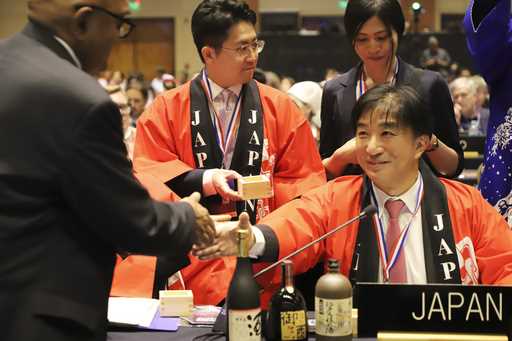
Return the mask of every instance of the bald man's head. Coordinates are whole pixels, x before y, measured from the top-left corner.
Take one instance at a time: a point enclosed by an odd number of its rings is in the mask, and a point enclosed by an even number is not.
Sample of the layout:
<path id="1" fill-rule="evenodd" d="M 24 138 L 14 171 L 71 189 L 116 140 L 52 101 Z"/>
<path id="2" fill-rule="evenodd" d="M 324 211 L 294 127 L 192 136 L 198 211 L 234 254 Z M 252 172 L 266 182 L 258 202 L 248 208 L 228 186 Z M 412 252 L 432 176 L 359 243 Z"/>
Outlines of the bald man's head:
<path id="1" fill-rule="evenodd" d="M 55 28 L 55 26 L 60 26 L 68 20 L 72 18 L 75 11 L 76 6 L 84 4 L 84 0 L 28 0 L 29 17 L 50 27 Z M 101 7 L 102 0 L 92 0 L 87 2 L 87 4 L 100 5 Z"/>
<path id="2" fill-rule="evenodd" d="M 130 14 L 127 0 L 28 0 L 29 18 L 53 30 L 56 35 L 68 43 L 78 57 L 85 71 L 95 74 L 105 69 L 108 57 L 113 45 L 119 38 L 119 29 L 124 19 L 120 19 Z"/>

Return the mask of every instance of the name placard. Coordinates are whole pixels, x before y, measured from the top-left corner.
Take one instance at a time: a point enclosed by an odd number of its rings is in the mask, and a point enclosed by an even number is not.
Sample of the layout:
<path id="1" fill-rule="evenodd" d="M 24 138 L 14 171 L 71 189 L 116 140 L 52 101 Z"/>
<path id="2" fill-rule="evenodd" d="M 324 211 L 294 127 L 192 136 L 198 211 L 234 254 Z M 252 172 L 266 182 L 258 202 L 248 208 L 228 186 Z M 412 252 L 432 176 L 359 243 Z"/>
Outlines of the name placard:
<path id="1" fill-rule="evenodd" d="M 355 292 L 358 304 L 358 337 L 375 337 L 379 331 L 439 332 L 503 334 L 512 337 L 512 287 L 494 286 L 474 286 L 435 284 L 424 285 L 402 284 L 404 285 L 368 283 L 358 283 Z"/>

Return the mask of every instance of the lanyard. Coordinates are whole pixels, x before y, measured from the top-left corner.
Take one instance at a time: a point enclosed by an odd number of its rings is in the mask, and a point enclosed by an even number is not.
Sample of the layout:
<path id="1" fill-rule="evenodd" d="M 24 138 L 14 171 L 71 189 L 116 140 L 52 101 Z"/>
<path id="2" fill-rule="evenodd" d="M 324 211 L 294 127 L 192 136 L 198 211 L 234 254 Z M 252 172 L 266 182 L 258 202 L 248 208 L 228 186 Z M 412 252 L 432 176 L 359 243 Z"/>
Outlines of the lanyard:
<path id="1" fill-rule="evenodd" d="M 397 242 L 393 250 L 390 250 L 391 258 L 388 258 L 387 244 L 384 235 L 384 231 L 383 224 L 380 218 L 376 197 L 372 186 L 371 193 L 373 203 L 377 208 L 377 212 L 374 216 L 374 220 L 375 224 L 378 228 L 377 238 L 380 257 L 382 263 L 384 282 L 389 281 L 390 272 L 399 257 L 405 243 L 412 222 L 419 210 L 423 196 L 423 181 L 420 174 L 420 182 L 416 196 L 416 200 L 415 209 L 408 223 L 401 233 Z"/>
<path id="2" fill-rule="evenodd" d="M 359 80 L 357 81 L 356 88 L 356 100 L 357 100 L 368 90 L 364 78 L 364 71 L 362 71 Z M 397 61 L 393 77 L 391 80 L 390 84 L 395 84 L 396 82 L 397 77 L 399 69 L 399 63 L 397 59 Z"/>
<path id="3" fill-rule="evenodd" d="M 241 92 L 238 94 L 233 112 L 232 113 L 228 125 L 226 138 L 224 141 L 224 134 L 222 130 L 222 126 L 218 115 L 213 104 L 213 95 L 210 82 L 208 78 L 206 70 L 203 70 L 203 83 L 206 84 L 208 92 L 208 98 L 211 104 L 214 116 L 213 125 L 216 132 L 216 140 L 223 154 L 223 169 L 226 162 L 225 160 L 228 148 L 232 143 L 232 138 L 234 135 L 235 128 L 234 125 L 235 119 L 238 115 L 239 111 L 241 96 Z"/>

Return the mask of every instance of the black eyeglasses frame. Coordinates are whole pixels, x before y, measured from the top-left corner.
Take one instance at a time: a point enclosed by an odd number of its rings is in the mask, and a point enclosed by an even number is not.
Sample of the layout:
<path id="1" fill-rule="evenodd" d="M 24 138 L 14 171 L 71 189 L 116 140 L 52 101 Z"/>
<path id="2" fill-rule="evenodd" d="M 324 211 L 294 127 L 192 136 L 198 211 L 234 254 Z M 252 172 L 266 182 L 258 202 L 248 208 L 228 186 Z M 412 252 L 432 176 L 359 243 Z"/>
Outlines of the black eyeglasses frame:
<path id="1" fill-rule="evenodd" d="M 97 11 L 102 12 L 114 18 L 118 21 L 119 36 L 120 40 L 126 38 L 133 30 L 137 26 L 131 20 L 120 15 L 112 12 L 103 7 L 97 5 L 91 4 L 82 4 L 75 6 L 75 11 L 82 8 L 87 7 Z"/>

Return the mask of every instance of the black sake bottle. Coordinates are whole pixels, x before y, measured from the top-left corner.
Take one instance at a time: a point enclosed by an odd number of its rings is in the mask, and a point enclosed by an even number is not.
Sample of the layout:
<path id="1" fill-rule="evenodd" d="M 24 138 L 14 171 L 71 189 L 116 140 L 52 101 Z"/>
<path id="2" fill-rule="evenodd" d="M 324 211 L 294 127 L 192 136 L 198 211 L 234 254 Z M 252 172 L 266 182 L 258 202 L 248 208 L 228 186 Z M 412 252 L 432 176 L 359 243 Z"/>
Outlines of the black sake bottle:
<path id="1" fill-rule="evenodd" d="M 261 311 L 260 304 L 259 287 L 253 276 L 252 264 L 248 256 L 249 238 L 249 231 L 241 229 L 237 231 L 238 236 L 239 252 L 237 259 L 236 269 L 230 284 L 227 297 L 227 317 L 228 321 L 227 336 L 227 340 L 234 341 L 261 341 Z"/>
<path id="2" fill-rule="evenodd" d="M 270 302 L 266 326 L 266 339 L 270 341 L 290 340 L 295 341 L 304 341 L 308 339 L 307 316 L 307 310 L 305 301 L 301 293 L 294 287 L 293 278 L 293 263 L 289 260 L 282 263 L 282 285 L 280 289 L 274 293 Z"/>

